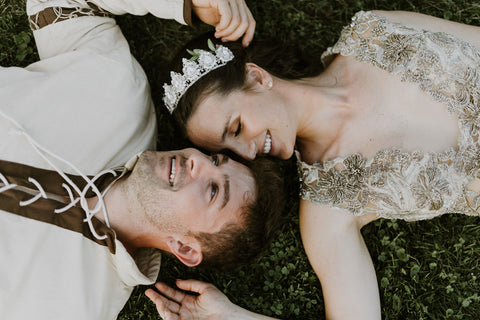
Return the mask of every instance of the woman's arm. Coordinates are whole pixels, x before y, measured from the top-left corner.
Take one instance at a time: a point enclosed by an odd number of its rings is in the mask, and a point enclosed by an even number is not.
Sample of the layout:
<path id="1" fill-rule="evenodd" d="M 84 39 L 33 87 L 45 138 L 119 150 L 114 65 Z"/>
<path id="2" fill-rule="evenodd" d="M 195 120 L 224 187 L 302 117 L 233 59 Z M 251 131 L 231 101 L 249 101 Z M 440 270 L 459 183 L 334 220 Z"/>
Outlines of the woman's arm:
<path id="1" fill-rule="evenodd" d="M 347 212 L 316 205 L 302 199 L 300 207 L 300 227 L 303 243 L 310 262 L 321 282 L 327 319 L 341 319 L 370 320 L 381 319 L 380 302 L 376 277 L 371 258 L 361 235 L 360 228 L 373 219 L 367 216 L 355 217 Z"/>
<path id="2" fill-rule="evenodd" d="M 480 27 L 450 21 L 427 15 L 418 13 L 403 11 L 383 11 L 377 10 L 373 13 L 383 16 L 389 20 L 389 21 L 396 22 L 411 26 L 416 28 L 428 30 L 436 32 L 443 32 L 451 34 L 459 38 L 472 44 L 480 50 Z"/>

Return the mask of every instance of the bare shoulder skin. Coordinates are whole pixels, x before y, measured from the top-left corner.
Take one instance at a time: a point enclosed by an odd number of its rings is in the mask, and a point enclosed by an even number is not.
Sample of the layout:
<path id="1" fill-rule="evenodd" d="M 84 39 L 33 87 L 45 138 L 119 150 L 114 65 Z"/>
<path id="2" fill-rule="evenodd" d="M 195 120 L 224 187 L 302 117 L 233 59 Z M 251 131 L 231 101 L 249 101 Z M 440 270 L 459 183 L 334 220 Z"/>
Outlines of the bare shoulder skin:
<path id="1" fill-rule="evenodd" d="M 451 34 L 474 45 L 480 50 L 480 27 L 454 22 L 423 14 L 403 11 L 387 11 L 375 10 L 374 13 L 386 17 L 389 21 L 405 24 L 414 27 L 437 32 L 443 32 Z"/>

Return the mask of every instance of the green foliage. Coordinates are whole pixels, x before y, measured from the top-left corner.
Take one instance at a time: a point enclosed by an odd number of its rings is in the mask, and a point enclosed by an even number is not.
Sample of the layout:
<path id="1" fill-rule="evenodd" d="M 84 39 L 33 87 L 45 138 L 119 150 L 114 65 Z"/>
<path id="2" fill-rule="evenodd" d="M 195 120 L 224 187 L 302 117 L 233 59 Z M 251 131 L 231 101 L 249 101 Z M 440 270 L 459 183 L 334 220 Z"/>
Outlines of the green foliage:
<path id="1" fill-rule="evenodd" d="M 479 241 L 480 225 L 478 218 L 450 215 L 429 221 L 410 223 L 398 221 L 377 221 L 365 227 L 363 233 L 375 265 L 382 302 L 382 315 L 384 319 L 480 319 Z M 292 176 L 289 181 L 290 203 L 285 213 L 286 222 L 265 254 L 254 263 L 230 272 L 217 273 L 198 268 L 187 268 L 168 256 L 163 259 L 160 280 L 172 285 L 176 278 L 196 278 L 214 283 L 234 302 L 251 310 L 285 319 L 324 319 L 323 299 L 319 282 L 305 255 L 298 230 L 297 201 L 297 186 Z M 256 39 L 298 43 L 304 49 L 317 56 L 328 46 L 335 42 L 342 28 L 356 11 L 375 9 L 416 11 L 459 22 L 480 25 L 480 5 L 477 0 L 284 0 L 248 0 L 248 4 L 257 20 Z M 152 16 L 136 17 L 127 15 L 116 18 L 131 46 L 132 51 L 144 68 L 150 80 L 154 101 L 161 106 L 162 76 L 174 54 L 190 39 L 212 29 L 205 25 L 193 30 L 172 21 L 162 21 Z M 25 66 L 38 59 L 32 37 L 25 15 L 24 0 L 0 0 L 0 65 L 5 66 Z M 145 287 L 138 287 L 118 318 L 123 320 L 158 319 L 154 305 L 143 295 Z M 162 106 L 158 111 L 160 149 L 180 148 L 189 145 L 178 133 L 170 116 Z M 291 173 L 295 170 L 294 162 L 284 164 Z"/>
<path id="2" fill-rule="evenodd" d="M 30 34 L 24 31 L 21 31 L 20 33 L 13 36 L 13 40 L 16 48 L 16 52 L 15 59 L 18 63 L 22 63 L 25 59 L 28 56 L 32 54 L 34 50 L 30 45 L 29 47 L 31 36 Z"/>
<path id="3" fill-rule="evenodd" d="M 38 55 L 36 51 L 33 36 L 28 26 L 28 22 L 25 15 L 25 0 L 18 1 L 12 0 L 0 0 L 0 66 L 7 66 L 12 65 L 21 66 L 25 66 L 38 59 Z"/>

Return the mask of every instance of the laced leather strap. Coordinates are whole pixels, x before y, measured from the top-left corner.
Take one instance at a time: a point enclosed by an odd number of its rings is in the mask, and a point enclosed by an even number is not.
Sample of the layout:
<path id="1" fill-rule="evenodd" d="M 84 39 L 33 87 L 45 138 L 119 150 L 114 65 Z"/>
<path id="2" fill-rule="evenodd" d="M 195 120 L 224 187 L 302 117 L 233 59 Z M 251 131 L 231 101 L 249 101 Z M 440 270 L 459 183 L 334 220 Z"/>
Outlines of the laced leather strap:
<path id="1" fill-rule="evenodd" d="M 40 29 L 48 25 L 67 20 L 84 16 L 90 16 L 111 17 L 112 15 L 108 12 L 99 7 L 91 2 L 87 1 L 88 7 L 76 7 L 72 8 L 54 7 L 49 7 L 35 14 L 28 17 L 30 28 L 35 31 Z"/>
<path id="2" fill-rule="evenodd" d="M 84 220 L 88 225 L 93 235 L 99 240 L 107 239 L 107 235 L 99 235 L 96 231 L 92 223 L 92 219 L 96 213 L 102 211 L 106 226 L 110 228 L 107 211 L 104 201 L 104 196 L 108 190 L 108 188 L 102 192 L 98 188 L 95 184 L 96 180 L 108 173 L 117 176 L 116 172 L 112 170 L 105 170 L 90 178 L 85 175 L 73 164 L 43 147 L 30 136 L 17 121 L 4 113 L 0 110 L 0 115 L 11 122 L 17 128 L 16 132 L 24 136 L 32 146 L 35 151 L 60 175 L 65 182 L 62 187 L 68 191 L 70 203 L 63 208 L 54 211 L 60 213 L 65 211 L 79 203 L 86 216 Z M 66 174 L 55 165 L 51 159 L 55 159 L 69 166 L 86 183 L 85 187 L 81 188 Z M 46 198 L 46 195 L 39 183 L 35 183 L 35 179 L 29 178 L 29 182 L 33 183 L 40 193 L 27 201 L 20 203 L 21 206 L 26 206 L 36 201 L 41 198 Z M 87 192 L 91 191 L 98 199 L 96 206 L 92 209 L 89 208 L 87 201 Z M 0 191 L 4 191 L 17 186 L 8 183 L 4 176 L 0 174 Z M 79 196 L 73 197 L 74 192 Z"/>

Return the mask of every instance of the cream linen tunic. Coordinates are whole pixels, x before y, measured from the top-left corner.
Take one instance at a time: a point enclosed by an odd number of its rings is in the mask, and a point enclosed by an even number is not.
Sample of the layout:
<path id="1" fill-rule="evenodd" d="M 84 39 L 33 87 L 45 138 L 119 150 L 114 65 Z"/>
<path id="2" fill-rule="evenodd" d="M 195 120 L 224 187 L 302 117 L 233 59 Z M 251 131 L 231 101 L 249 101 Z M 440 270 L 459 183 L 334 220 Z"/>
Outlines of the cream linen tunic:
<path id="1" fill-rule="evenodd" d="M 131 56 L 127 42 L 113 19 L 105 16 L 83 16 L 100 11 L 91 10 L 85 1 L 58 0 L 54 1 L 28 0 L 27 11 L 31 17 L 48 7 L 55 7 L 54 12 L 60 12 L 62 8 L 73 8 L 71 18 L 39 28 L 34 33 L 41 60 L 24 68 L 0 68 L 0 160 L 16 162 L 50 170 L 54 169 L 39 154 L 44 154 L 61 172 L 78 173 L 56 156 L 73 164 L 83 174 L 94 175 L 105 168 L 120 166 L 137 153 L 155 146 L 156 120 L 146 77 L 138 62 Z M 117 239 L 114 232 L 94 219 L 96 233 L 109 236 L 105 241 L 96 241 L 91 235 L 91 230 L 83 220 L 85 213 L 72 210 L 60 214 L 46 208 L 56 201 L 41 198 L 29 205 L 0 211 L 0 320 L 50 319 L 68 319 L 97 320 L 115 319 L 137 284 L 153 284 L 156 279 L 160 266 L 160 253 L 152 249 L 142 251 L 133 259 Z M 183 23 L 184 3 L 180 0 L 130 0 L 88 1 L 115 14 L 131 13 L 140 14 L 152 13 L 163 18 L 173 18 Z M 15 183 L 35 188 L 24 180 L 15 178 L 16 173 L 0 172 L 0 208 L 11 207 L 34 196 L 17 190 L 4 190 Z M 48 191 L 46 180 L 34 170 L 21 171 L 25 179 L 33 176 Z M 72 218 L 77 230 L 71 229 L 64 221 Z M 55 173 L 48 172 L 46 178 L 53 177 Z M 63 189 L 57 185 L 55 190 Z"/>
<path id="2" fill-rule="evenodd" d="M 77 19 L 71 19 L 51 24 L 33 32 L 41 60 L 24 68 L 9 67 L 0 69 L 0 111 L 15 121 L 44 148 L 71 162 L 85 174 L 95 174 L 103 169 L 123 165 L 133 154 L 155 147 L 156 119 L 146 76 L 141 67 L 130 53 L 128 43 L 113 19 L 99 16 L 84 16 Z M 38 167 L 45 167 L 46 163 L 36 152 L 25 137 L 17 132 L 20 128 L 0 115 L 0 155 L 2 160 L 14 161 Z M 163 18 L 173 18 L 183 23 L 183 0 L 143 0 L 129 1 L 109 0 L 103 1 L 91 1 L 115 14 L 131 13 L 144 14 L 151 12 Z M 89 8 L 85 2 L 68 0 L 44 1 L 27 1 L 27 12 L 30 17 L 49 6 Z M 58 164 L 62 170 L 72 173 L 71 168 Z"/>

